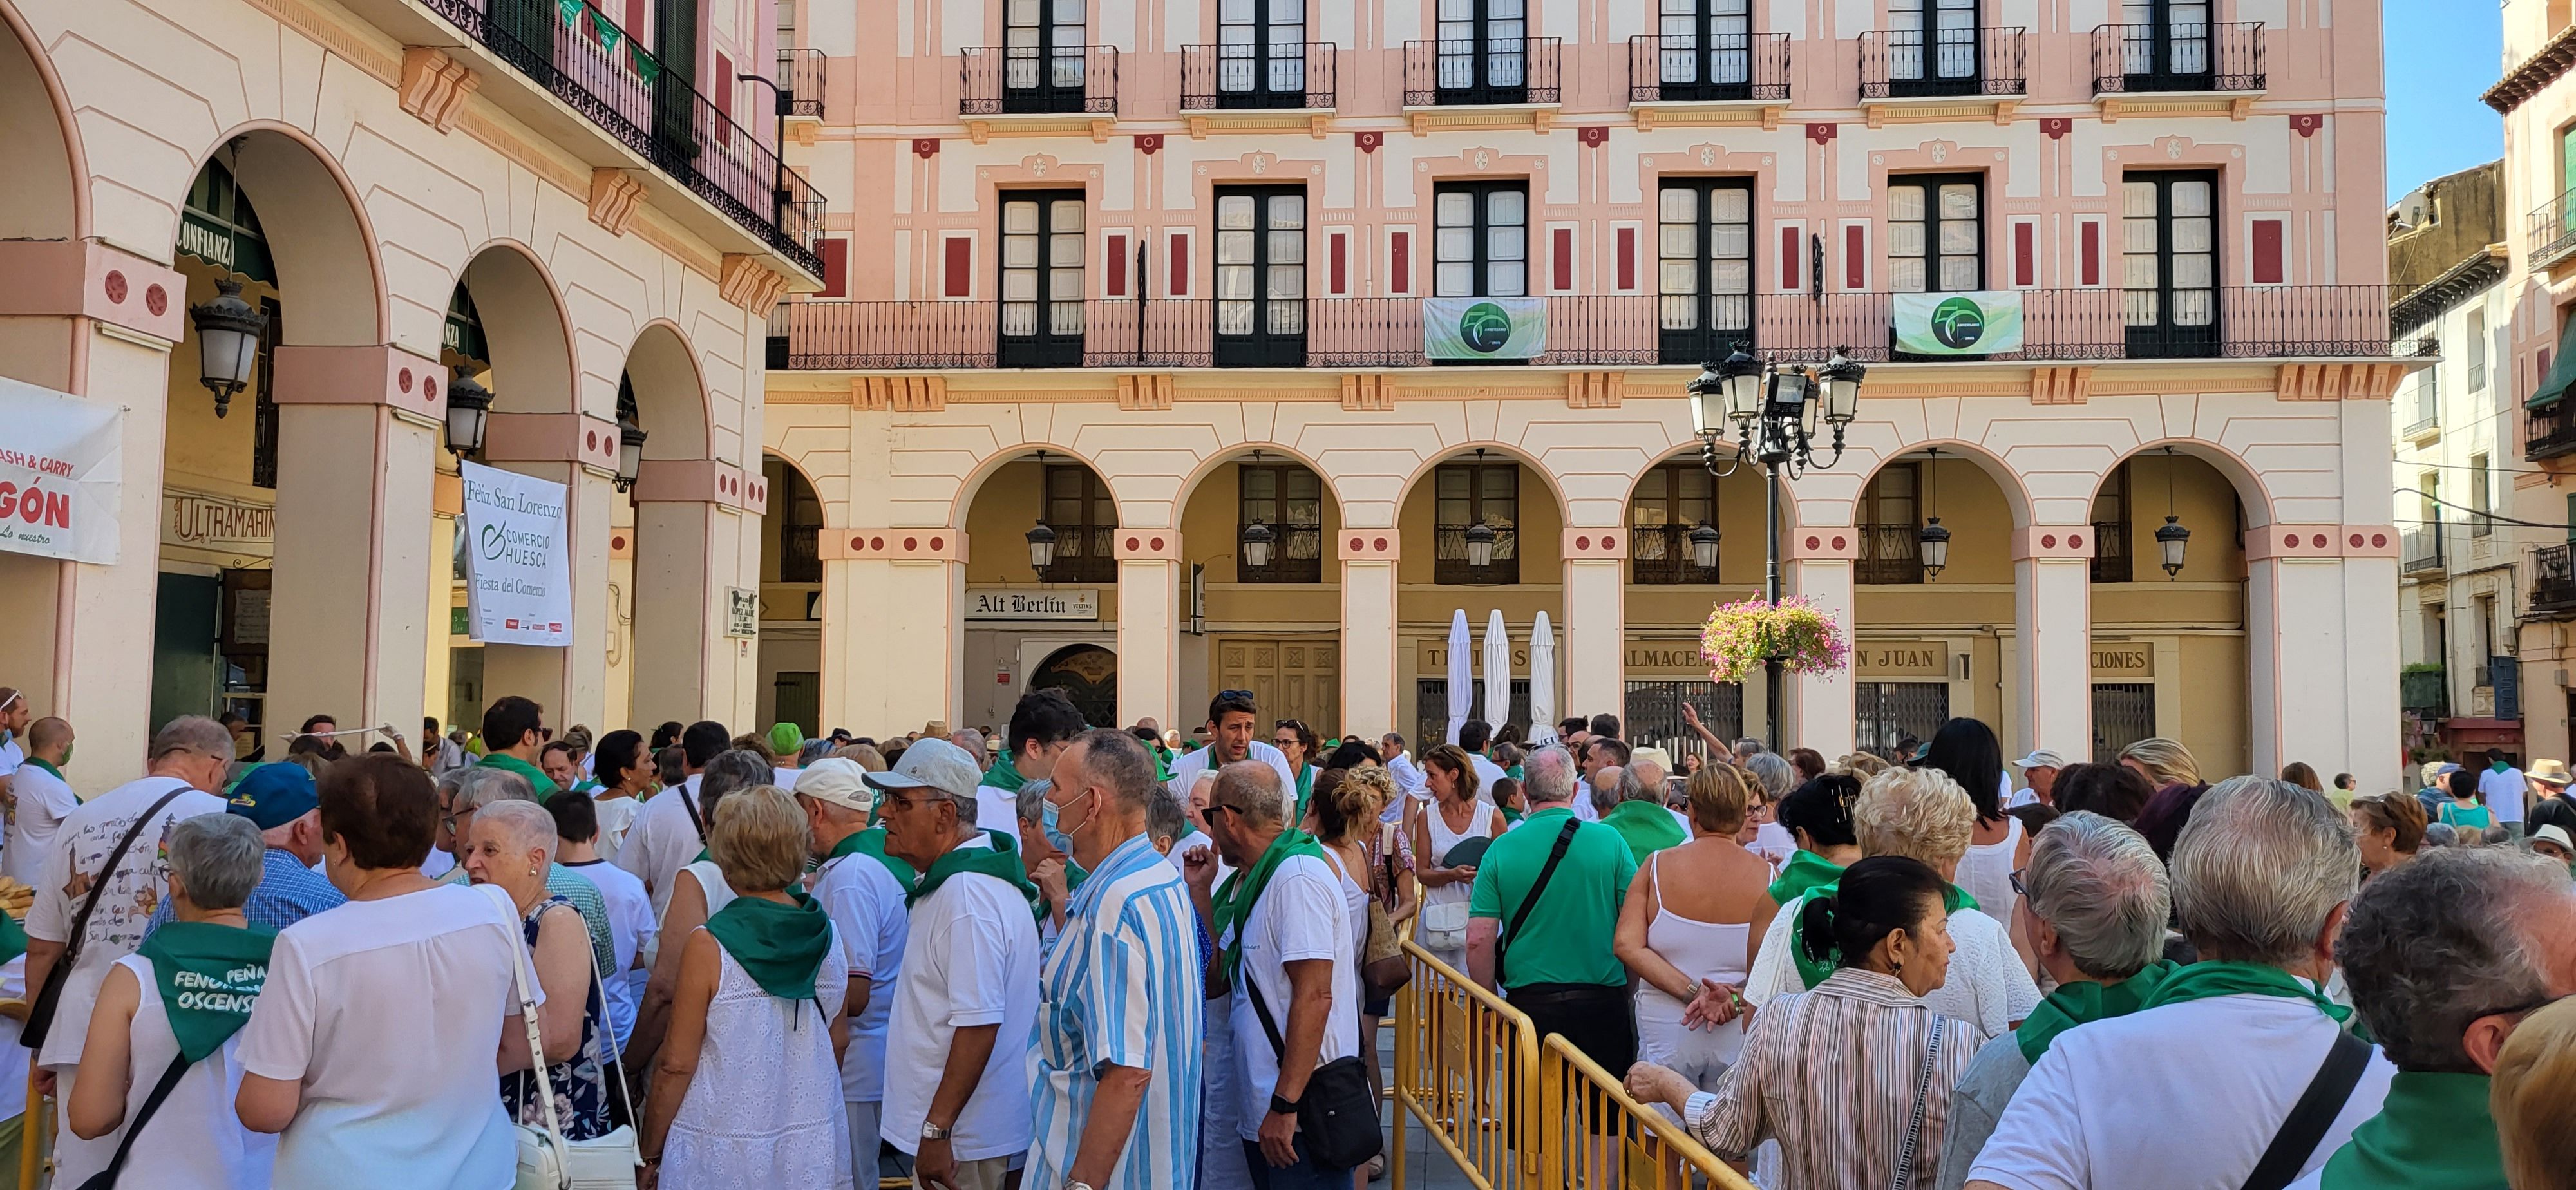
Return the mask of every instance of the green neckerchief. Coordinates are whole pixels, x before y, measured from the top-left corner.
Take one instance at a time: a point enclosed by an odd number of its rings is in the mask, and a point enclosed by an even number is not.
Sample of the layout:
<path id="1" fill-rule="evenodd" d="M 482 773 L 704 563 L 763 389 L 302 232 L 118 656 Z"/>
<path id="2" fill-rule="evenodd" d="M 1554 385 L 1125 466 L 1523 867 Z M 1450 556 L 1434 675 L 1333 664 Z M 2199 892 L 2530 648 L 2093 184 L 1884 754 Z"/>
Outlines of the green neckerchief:
<path id="1" fill-rule="evenodd" d="M 2110 986 L 2087 980 L 2063 984 L 2040 1002 L 2014 1034 L 2025 1060 L 2034 1066 L 2060 1033 L 2082 1024 L 2124 1016 L 2138 1010 L 2144 1001 L 2178 965 L 2167 959 L 2151 965 L 2125 980 Z"/>
<path id="2" fill-rule="evenodd" d="M 979 785 L 1007 792 L 1017 792 L 1025 782 L 1025 778 L 1016 770 L 1012 752 L 1006 748 L 999 752 L 995 761 L 979 778 Z"/>
<path id="3" fill-rule="evenodd" d="M 1800 913 L 1792 919 L 1790 951 L 1805 988 L 1812 989 L 1829 977 L 1837 967 L 1837 963 L 1830 960 L 1820 963 L 1809 958 L 1803 945 L 1804 914 Z M 1945 914 L 1953 914 L 1963 909 L 1976 909 L 1977 904 L 1973 897 L 1955 884 L 1946 884 L 1944 899 Z M 1808 896 L 1831 896 L 1838 890 L 1838 878 L 1833 882 L 1815 885 L 1808 892 Z"/>
<path id="4" fill-rule="evenodd" d="M 151 962 L 165 1015 L 183 1056 L 192 1064 L 214 1052 L 246 1023 L 265 982 L 276 932 L 263 926 L 239 927 L 201 922 L 170 922 L 151 932 L 138 952 Z"/>
<path id="5" fill-rule="evenodd" d="M 845 837 L 830 850 L 827 860 L 855 854 L 867 856 L 885 867 L 895 878 L 900 887 L 909 890 L 918 878 L 918 873 L 904 860 L 888 855 L 884 849 L 886 830 L 880 826 L 859 831 Z"/>
<path id="6" fill-rule="evenodd" d="M 2505 1186 L 2497 1128 L 2489 1109 L 2490 1077 L 2460 1073 L 2400 1072 L 2393 1076 L 2380 1112 L 2360 1125 L 2322 1168 L 2321 1190 L 2377 1190 L 2398 1186 L 2412 1190 L 2488 1190 Z"/>
<path id="7" fill-rule="evenodd" d="M 1803 894 L 1815 888 L 1834 886 L 1844 868 L 1819 854 L 1801 849 L 1796 852 L 1768 888 L 1768 893 L 1778 907 L 1787 908 Z"/>
<path id="8" fill-rule="evenodd" d="M 1323 848 L 1313 837 L 1298 829 L 1283 830 L 1249 868 L 1239 870 L 1216 890 L 1212 906 L 1216 933 L 1223 938 L 1232 926 L 1233 936 L 1224 949 L 1222 970 L 1231 986 L 1241 960 L 1244 943 L 1243 934 L 1249 915 L 1282 862 L 1293 855 L 1323 856 Z"/>
<path id="9" fill-rule="evenodd" d="M 1168 782 L 1171 776 L 1171 765 L 1174 755 L 1170 749 L 1158 742 L 1153 744 L 1151 749 L 1155 756 L 1158 770 L 1157 777 L 1158 782 Z"/>
<path id="10" fill-rule="evenodd" d="M 46 771 L 59 781 L 67 781 L 61 769 L 51 762 L 35 757 L 28 757 L 25 763 Z"/>
<path id="11" fill-rule="evenodd" d="M 2140 1006 L 2142 1010 L 2201 999 L 2240 994 L 2255 994 L 2309 1000 L 2339 1026 L 2351 1016 L 2352 1010 L 2329 999 L 2313 985 L 2278 968 L 2267 965 L 2215 960 L 2208 960 L 2181 967 L 2169 974 Z"/>
<path id="12" fill-rule="evenodd" d="M 27 937 L 16 919 L 0 912 L 0 963 L 4 963 L 26 953 L 28 946 Z"/>
<path id="13" fill-rule="evenodd" d="M 1034 914 L 1042 916 L 1047 912 L 1041 891 L 1031 882 L 1011 835 L 997 832 L 985 832 L 990 847 L 955 847 L 937 858 L 928 870 L 920 876 L 907 895 L 907 908 L 932 894 L 951 877 L 964 872 L 975 872 L 1001 880 L 1018 890 L 1029 903 Z"/>
<path id="14" fill-rule="evenodd" d="M 528 782 L 537 801 L 541 804 L 561 788 L 539 768 L 506 753 L 495 752 L 478 761 L 477 767 L 497 768 L 517 774 Z"/>
<path id="15" fill-rule="evenodd" d="M 590 794 L 596 796 L 597 792 L 603 788 L 599 782 L 592 778 L 585 777 L 576 781 L 572 789 L 572 792 Z"/>
<path id="16" fill-rule="evenodd" d="M 830 919 L 820 904 L 803 891 L 790 889 L 791 905 L 755 896 L 738 896 L 706 921 L 705 926 L 727 953 L 771 996 L 791 1001 L 816 999 L 815 977 L 833 937 Z"/>
<path id="17" fill-rule="evenodd" d="M 1522 811 L 1506 806 L 1496 806 L 1499 812 L 1507 824 L 1516 824 L 1523 820 L 1525 816 Z"/>
<path id="18" fill-rule="evenodd" d="M 1525 766 L 1516 764 L 1504 770 L 1506 776 L 1517 782 L 1525 780 Z"/>
<path id="19" fill-rule="evenodd" d="M 1312 793 L 1313 781 L 1317 771 L 1312 764 L 1302 765 L 1296 777 L 1295 822 L 1302 823 L 1307 815 Z"/>

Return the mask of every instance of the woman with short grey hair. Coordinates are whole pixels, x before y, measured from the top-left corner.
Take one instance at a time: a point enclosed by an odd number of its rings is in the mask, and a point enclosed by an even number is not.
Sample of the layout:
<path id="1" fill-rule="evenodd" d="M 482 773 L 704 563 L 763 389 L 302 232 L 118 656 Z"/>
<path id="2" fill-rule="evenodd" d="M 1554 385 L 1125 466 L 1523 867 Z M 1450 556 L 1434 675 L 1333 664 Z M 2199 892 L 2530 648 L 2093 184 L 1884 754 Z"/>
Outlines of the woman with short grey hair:
<path id="1" fill-rule="evenodd" d="M 549 891 L 546 878 L 558 844 L 553 818 L 535 802 L 508 800 L 484 807 L 476 818 L 461 864 L 474 884 L 496 886 L 509 894 L 519 913 L 535 979 L 545 996 L 538 1010 L 539 1031 L 553 1100 L 552 1121 L 567 1141 L 594 1139 L 611 1131 L 610 1094 L 604 1069 L 610 1054 L 600 1035 L 608 1028 L 601 986 L 594 978 L 583 918 L 566 897 Z M 500 1097 L 516 1123 L 543 1128 L 550 1123 L 533 1070 L 501 1074 Z"/>

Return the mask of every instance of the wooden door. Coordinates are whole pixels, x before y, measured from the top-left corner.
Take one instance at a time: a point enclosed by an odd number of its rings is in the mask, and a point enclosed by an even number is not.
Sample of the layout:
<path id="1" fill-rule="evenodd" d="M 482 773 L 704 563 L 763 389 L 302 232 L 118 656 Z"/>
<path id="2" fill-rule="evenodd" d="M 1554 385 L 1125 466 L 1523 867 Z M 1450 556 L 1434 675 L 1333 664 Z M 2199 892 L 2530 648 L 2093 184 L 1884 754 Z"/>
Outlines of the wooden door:
<path id="1" fill-rule="evenodd" d="M 1322 735 L 1340 731 L 1338 699 L 1338 641 L 1330 638 L 1223 638 L 1218 645 L 1218 689 L 1252 690 L 1264 724 L 1288 717 L 1301 720 Z"/>

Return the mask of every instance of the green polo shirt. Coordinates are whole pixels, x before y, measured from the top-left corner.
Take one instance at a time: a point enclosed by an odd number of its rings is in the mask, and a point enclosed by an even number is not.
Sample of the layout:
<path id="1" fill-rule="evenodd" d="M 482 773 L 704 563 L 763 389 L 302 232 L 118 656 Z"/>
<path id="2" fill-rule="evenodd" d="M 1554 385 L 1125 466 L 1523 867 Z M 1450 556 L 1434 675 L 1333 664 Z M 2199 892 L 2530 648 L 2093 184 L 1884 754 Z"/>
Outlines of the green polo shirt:
<path id="1" fill-rule="evenodd" d="M 1506 949 L 1498 982 L 1507 989 L 1534 984 L 1625 985 L 1629 974 L 1612 949 L 1621 902 L 1639 865 L 1626 839 L 1616 829 L 1596 823 L 1580 824 L 1546 890 Z M 1475 878 L 1470 904 L 1471 917 L 1494 919 L 1503 927 L 1516 915 L 1573 811 L 1558 804 L 1533 813 L 1490 845 Z"/>

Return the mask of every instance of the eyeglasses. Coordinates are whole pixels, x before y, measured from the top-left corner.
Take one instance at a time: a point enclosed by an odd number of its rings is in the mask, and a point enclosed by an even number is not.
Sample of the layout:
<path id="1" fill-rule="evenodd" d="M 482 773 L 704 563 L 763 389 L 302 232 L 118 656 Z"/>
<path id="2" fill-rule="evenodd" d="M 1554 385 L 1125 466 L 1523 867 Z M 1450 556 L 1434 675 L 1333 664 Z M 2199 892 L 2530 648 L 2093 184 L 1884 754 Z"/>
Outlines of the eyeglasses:
<path id="1" fill-rule="evenodd" d="M 932 804 L 949 800 L 943 797 L 933 796 L 908 797 L 888 791 L 879 791 L 877 802 L 880 811 L 890 807 L 907 808 L 924 804 Z"/>
<path id="2" fill-rule="evenodd" d="M 2526 1014 L 2548 1007 L 2575 994 L 2561 994 L 2544 996 L 2525 1003 L 2512 1006 L 2487 1009 L 2472 1013 L 2470 1019 L 2489 1016 L 2508 1016 Z"/>
<path id="3" fill-rule="evenodd" d="M 2027 898 L 2029 894 L 2025 882 L 2026 868 L 2012 870 L 2009 875 L 2010 886 L 2016 896 Z"/>

